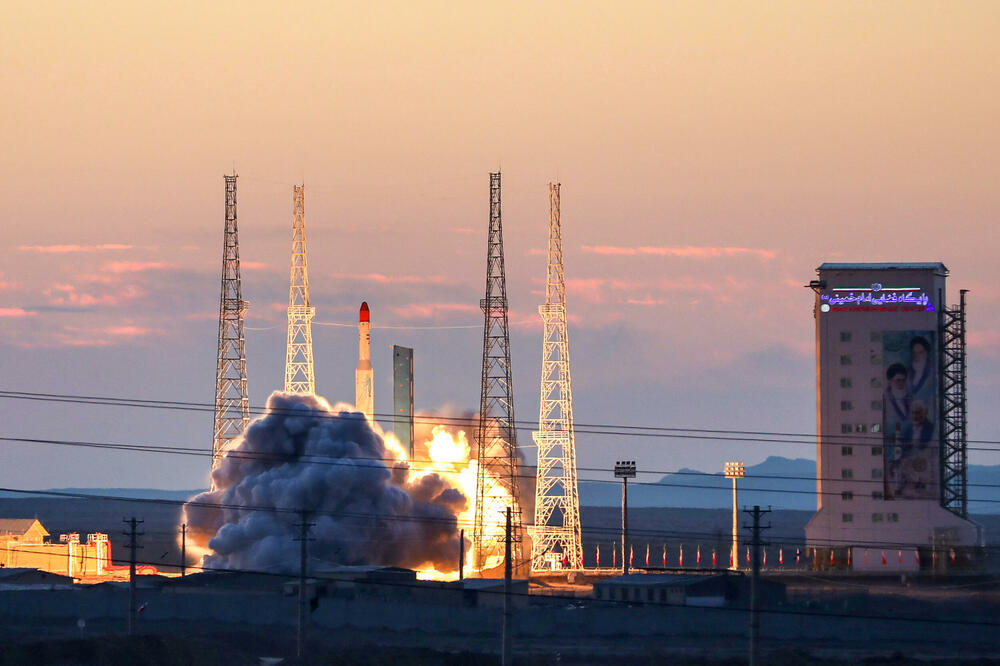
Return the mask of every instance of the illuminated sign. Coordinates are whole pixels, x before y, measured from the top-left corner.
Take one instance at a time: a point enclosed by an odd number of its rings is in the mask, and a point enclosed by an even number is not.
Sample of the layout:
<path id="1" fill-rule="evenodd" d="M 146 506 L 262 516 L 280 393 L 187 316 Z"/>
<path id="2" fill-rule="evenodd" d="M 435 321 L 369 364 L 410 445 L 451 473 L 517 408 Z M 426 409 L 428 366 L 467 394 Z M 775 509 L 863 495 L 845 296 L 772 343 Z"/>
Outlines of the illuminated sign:
<path id="1" fill-rule="evenodd" d="M 877 282 L 868 287 L 842 287 L 834 288 L 831 293 L 820 295 L 820 310 L 825 313 L 832 312 L 886 311 L 894 312 L 936 311 L 929 297 L 918 287 L 885 287 Z"/>

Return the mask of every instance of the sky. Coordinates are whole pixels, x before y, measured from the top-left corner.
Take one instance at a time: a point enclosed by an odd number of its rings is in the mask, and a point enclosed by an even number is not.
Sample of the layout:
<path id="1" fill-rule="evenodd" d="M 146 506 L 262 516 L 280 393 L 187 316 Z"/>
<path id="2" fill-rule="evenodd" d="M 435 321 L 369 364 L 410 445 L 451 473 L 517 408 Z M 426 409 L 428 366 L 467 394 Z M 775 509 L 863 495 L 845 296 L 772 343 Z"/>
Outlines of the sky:
<path id="1" fill-rule="evenodd" d="M 970 439 L 1000 440 L 992 414 L 1000 394 L 1000 289 L 996 283 L 997 156 L 1000 152 L 1000 4 L 909 1 L 903 2 L 775 2 L 307 3 L 8 3 L 0 33 L 0 360 L 0 390 L 213 402 L 225 173 L 239 172 L 239 220 L 251 403 L 259 406 L 282 385 L 293 184 L 304 182 L 318 392 L 332 401 L 352 400 L 357 353 L 356 310 L 363 299 L 372 306 L 376 412 L 391 411 L 391 343 L 415 347 L 417 410 L 456 413 L 479 406 L 489 171 L 502 170 L 504 239 L 510 305 L 516 418 L 537 419 L 549 182 L 560 182 L 576 421 L 586 423 L 815 433 L 814 297 L 805 286 L 823 261 L 943 261 L 950 269 L 950 301 L 969 288 Z M 0 487 L 205 487 L 207 459 L 5 442 L 0 447 Z M 212 414 L 0 400 L 0 436 L 211 448 Z M 619 458 L 636 459 L 641 471 L 720 470 L 725 460 L 761 461 L 769 455 L 813 458 L 815 445 L 581 435 L 577 439 L 579 466 L 608 468 Z M 971 451 L 970 463 L 1000 464 L 998 453 Z M 530 461 L 530 432 L 519 433 Z"/>

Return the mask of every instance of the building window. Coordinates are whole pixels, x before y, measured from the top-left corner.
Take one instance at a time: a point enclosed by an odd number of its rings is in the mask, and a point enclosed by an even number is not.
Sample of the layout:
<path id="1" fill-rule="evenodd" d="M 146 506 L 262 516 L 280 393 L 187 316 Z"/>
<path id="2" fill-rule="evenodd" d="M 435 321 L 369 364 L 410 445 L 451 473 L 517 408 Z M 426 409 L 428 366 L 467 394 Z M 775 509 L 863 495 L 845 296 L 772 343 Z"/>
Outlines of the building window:
<path id="1" fill-rule="evenodd" d="M 849 411 L 853 409 L 852 401 L 848 400 L 842 400 L 841 403 L 841 411 Z"/>
<path id="2" fill-rule="evenodd" d="M 840 386 L 843 388 L 852 388 L 852 379 L 849 377 L 840 377 Z"/>
<path id="3" fill-rule="evenodd" d="M 871 403 L 871 409 L 877 411 L 881 411 L 883 408 L 883 402 L 880 400 L 872 400 Z"/>
<path id="4" fill-rule="evenodd" d="M 853 514 L 851 513 L 843 513 L 842 516 L 842 522 L 846 523 L 854 521 L 853 520 Z"/>
<path id="5" fill-rule="evenodd" d="M 872 499 L 875 500 L 880 501 L 884 499 L 884 496 L 883 491 L 872 491 L 871 496 L 872 494 Z"/>
<path id="6" fill-rule="evenodd" d="M 849 456 L 853 455 L 853 450 L 852 446 L 842 446 L 841 450 L 842 456 Z"/>
<path id="7" fill-rule="evenodd" d="M 872 331 L 870 334 L 870 342 L 882 342 L 882 333 L 879 331 Z"/>
<path id="8" fill-rule="evenodd" d="M 877 377 L 873 377 L 870 382 L 871 388 L 882 388 L 883 384 L 881 378 Z"/>
<path id="9" fill-rule="evenodd" d="M 889 513 L 888 516 L 888 521 L 891 522 L 899 522 L 899 517 L 898 513 Z"/>
<path id="10" fill-rule="evenodd" d="M 853 470 L 849 468 L 846 468 L 842 469 L 842 478 L 845 479 L 852 479 L 853 477 Z"/>
<path id="11" fill-rule="evenodd" d="M 841 429 L 842 433 L 849 433 L 853 432 L 854 425 L 846 423 L 841 425 Z"/>
<path id="12" fill-rule="evenodd" d="M 844 366 L 848 366 L 852 365 L 852 356 L 844 354 L 840 356 L 840 365 Z"/>
<path id="13" fill-rule="evenodd" d="M 855 428 L 855 432 L 860 433 L 865 433 L 867 430 L 867 426 L 864 424 L 857 424 Z"/>
<path id="14" fill-rule="evenodd" d="M 873 513 L 871 517 L 872 517 L 872 522 L 883 522 L 884 518 L 884 514 L 880 513 Z"/>
<path id="15" fill-rule="evenodd" d="M 871 454 L 874 456 L 882 456 L 883 454 L 883 448 L 880 446 L 872 446 L 871 449 Z"/>
<path id="16" fill-rule="evenodd" d="M 872 479 L 883 479 L 883 468 L 873 468 L 871 474 Z"/>
<path id="17" fill-rule="evenodd" d="M 845 491 L 841 493 L 842 500 L 847 501 L 853 500 L 853 492 L 851 491 Z"/>
<path id="18" fill-rule="evenodd" d="M 873 423 L 871 426 L 870 430 L 872 433 L 876 433 L 881 432 L 883 426 L 879 423 Z"/>
<path id="19" fill-rule="evenodd" d="M 852 333 L 849 331 L 840 331 L 840 342 L 850 342 L 852 338 Z"/>
<path id="20" fill-rule="evenodd" d="M 882 355 L 879 353 L 871 353 L 870 360 L 872 365 L 882 365 L 883 361 Z"/>

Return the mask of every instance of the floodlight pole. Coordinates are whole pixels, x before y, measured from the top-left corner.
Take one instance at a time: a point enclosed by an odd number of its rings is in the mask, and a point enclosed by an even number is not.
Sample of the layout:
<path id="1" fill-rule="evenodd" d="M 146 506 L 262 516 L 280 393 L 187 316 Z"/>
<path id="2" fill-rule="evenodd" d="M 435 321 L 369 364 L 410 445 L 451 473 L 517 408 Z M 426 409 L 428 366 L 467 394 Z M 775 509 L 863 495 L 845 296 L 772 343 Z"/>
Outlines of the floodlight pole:
<path id="1" fill-rule="evenodd" d="M 733 492 L 732 495 L 732 537 L 730 570 L 736 570 L 739 568 L 738 564 L 739 560 L 738 539 L 738 513 L 737 490 L 737 479 L 745 477 L 745 467 L 743 462 L 726 462 L 724 466 L 724 473 L 726 478 L 732 479 Z"/>
<path id="2" fill-rule="evenodd" d="M 623 483 L 622 490 L 622 549 L 623 575 L 629 575 L 630 562 L 626 551 L 628 542 L 627 499 L 627 479 L 636 477 L 636 465 L 634 460 L 632 461 L 616 461 L 615 472 L 615 478 L 621 478 Z"/>

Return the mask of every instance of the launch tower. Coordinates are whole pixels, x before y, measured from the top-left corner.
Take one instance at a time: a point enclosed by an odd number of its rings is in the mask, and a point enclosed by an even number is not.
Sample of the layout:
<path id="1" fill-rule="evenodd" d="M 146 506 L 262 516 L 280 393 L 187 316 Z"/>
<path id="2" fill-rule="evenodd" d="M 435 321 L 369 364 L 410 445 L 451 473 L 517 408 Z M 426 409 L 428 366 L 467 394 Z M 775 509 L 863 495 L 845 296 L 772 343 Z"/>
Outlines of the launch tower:
<path id="1" fill-rule="evenodd" d="M 518 468 L 510 354 L 508 307 L 506 291 L 501 216 L 501 173 L 490 173 L 490 205 L 487 262 L 486 297 L 479 303 L 484 312 L 484 331 L 480 417 L 478 431 L 477 499 L 475 512 L 473 542 L 475 567 L 479 572 L 502 561 L 504 551 L 503 536 L 506 508 L 511 507 L 512 563 L 516 571 L 521 558 L 521 518 L 518 503 Z"/>
<path id="2" fill-rule="evenodd" d="M 310 305 L 306 247 L 304 200 L 304 185 L 293 187 L 293 228 L 288 317 L 287 345 L 284 389 L 285 393 L 308 394 L 315 394 L 314 366 L 311 321 L 315 313 L 315 308 Z"/>
<path id="3" fill-rule="evenodd" d="M 565 286 L 561 235 L 560 184 L 549 183 L 549 219 L 546 303 L 538 308 L 544 323 L 540 395 L 539 430 L 532 434 L 537 447 L 537 468 L 534 525 L 530 530 L 532 538 L 531 570 L 535 572 L 553 568 L 554 560 L 562 563 L 562 569 L 581 570 L 583 557 L 577 475 L 569 352 L 565 300 Z"/>
<path id="4" fill-rule="evenodd" d="M 242 434 L 249 423 L 249 400 L 248 396 L 244 324 L 248 303 L 242 299 L 240 271 L 237 217 L 237 174 L 225 175 L 225 223 L 219 323 L 216 396 L 214 414 L 214 435 L 212 455 L 212 470 L 217 468 L 223 455 Z"/>

